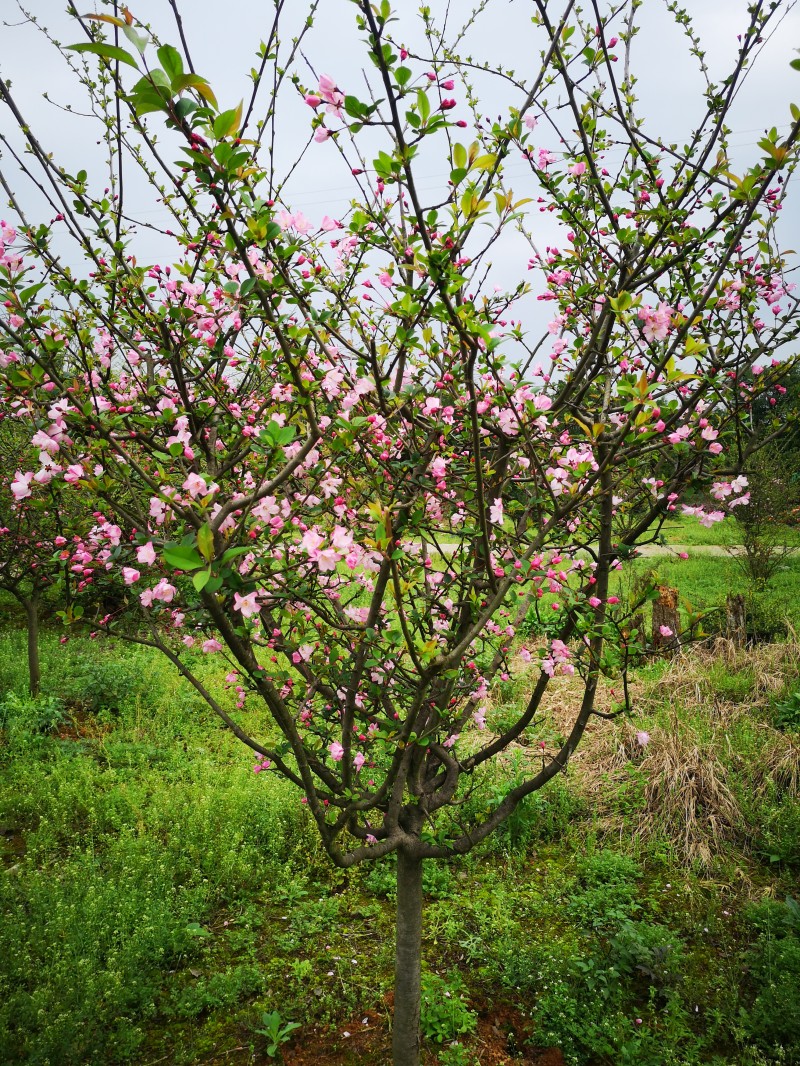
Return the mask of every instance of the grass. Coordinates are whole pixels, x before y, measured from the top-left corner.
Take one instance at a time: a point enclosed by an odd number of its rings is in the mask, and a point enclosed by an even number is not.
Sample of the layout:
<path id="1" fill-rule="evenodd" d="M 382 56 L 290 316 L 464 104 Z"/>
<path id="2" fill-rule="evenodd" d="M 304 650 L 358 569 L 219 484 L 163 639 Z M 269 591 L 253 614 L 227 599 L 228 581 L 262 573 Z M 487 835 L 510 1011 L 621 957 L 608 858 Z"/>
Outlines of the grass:
<path id="1" fill-rule="evenodd" d="M 25 696 L 23 634 L 9 629 L 0 637 L 0 826 L 5 844 L 0 886 L 0 1041 L 3 1060 L 29 1064 L 266 1062 L 265 1013 L 301 1025 L 281 1049 L 286 1063 L 384 1064 L 392 977 L 393 868 L 389 859 L 344 874 L 328 865 L 298 795 L 270 774 L 252 774 L 252 760 L 162 661 L 147 651 L 43 635 L 44 696 L 33 702 Z M 567 773 L 527 800 L 480 849 L 462 861 L 430 863 L 425 871 L 426 1063 L 495 1063 L 526 1044 L 560 1047 L 569 1066 L 616 1063 L 751 1066 L 800 1062 L 800 1042 L 785 1004 L 800 994 L 800 954 L 788 904 L 800 874 L 800 733 L 774 727 L 800 687 L 800 648 L 790 644 L 688 651 L 640 670 L 634 680 L 638 718 L 593 724 Z M 464 814 L 485 804 L 540 758 L 534 742 L 557 743 L 568 723 L 577 692 L 575 679 L 558 678 L 535 728 L 482 777 L 464 801 Z M 495 686 L 486 715 L 490 729 L 511 712 L 530 686 L 521 662 L 510 679 Z M 715 559 L 712 568 L 680 563 L 683 587 L 710 600 L 724 587 L 729 559 Z M 209 658 L 199 666 L 219 692 L 224 668 Z M 265 727 L 257 707 L 246 712 L 254 726 Z M 610 683 L 604 683 L 599 705 L 611 705 Z M 651 734 L 646 750 L 634 738 L 643 728 Z"/>
<path id="2" fill-rule="evenodd" d="M 706 546 L 714 545 L 725 546 L 739 543 L 741 539 L 736 522 L 732 517 L 713 524 L 709 527 L 703 526 L 696 517 L 681 515 L 667 519 L 662 528 L 662 534 L 667 545 Z M 784 526 L 780 528 L 782 543 L 800 548 L 800 526 Z"/>
<path id="3" fill-rule="evenodd" d="M 796 630 L 800 630 L 800 596 L 796 593 L 800 585 L 800 557 L 793 556 L 786 559 L 781 569 L 772 580 L 767 590 L 753 594 L 737 561 L 729 556 L 709 557 L 698 554 L 683 560 L 672 554 L 641 559 L 627 565 L 617 583 L 617 590 L 630 588 L 635 578 L 652 571 L 656 582 L 678 589 L 682 616 L 685 622 L 688 616 L 688 607 L 693 612 L 708 612 L 703 626 L 706 631 L 715 632 L 724 626 L 724 608 L 727 595 L 732 592 L 745 594 L 750 601 L 751 613 L 760 625 L 772 626 L 775 634 L 787 632 L 786 621 Z"/>

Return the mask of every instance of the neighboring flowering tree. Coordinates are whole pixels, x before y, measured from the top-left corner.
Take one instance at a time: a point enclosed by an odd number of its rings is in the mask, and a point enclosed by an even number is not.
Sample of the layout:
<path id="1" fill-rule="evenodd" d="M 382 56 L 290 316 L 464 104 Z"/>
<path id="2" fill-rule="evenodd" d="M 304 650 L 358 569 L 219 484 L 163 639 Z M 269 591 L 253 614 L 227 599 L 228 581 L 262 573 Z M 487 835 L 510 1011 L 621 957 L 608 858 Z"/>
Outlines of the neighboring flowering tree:
<path id="1" fill-rule="evenodd" d="M 122 590 L 115 609 L 99 609 L 101 627 L 159 648 L 257 756 L 256 769 L 279 773 L 298 787 L 333 861 L 343 867 L 397 853 L 398 914 L 394 1044 L 395 1066 L 417 1064 L 422 861 L 467 853 L 567 765 L 593 714 L 600 677 L 620 675 L 637 651 L 610 579 L 642 540 L 653 539 L 687 487 L 721 480 L 744 506 L 742 463 L 749 452 L 745 413 L 755 396 L 778 388 L 799 325 L 774 224 L 797 156 L 798 108 L 783 139 L 770 132 L 741 178 L 729 172 L 726 115 L 754 51 L 781 5 L 752 4 L 734 67 L 725 81 L 708 87 L 708 113 L 681 147 L 662 145 L 638 115 L 629 64 L 637 3 L 595 10 L 587 23 L 572 2 L 530 5 L 544 49 L 540 66 L 522 81 L 500 71 L 508 93 L 505 116 L 488 123 L 478 115 L 480 66 L 449 49 L 427 7 L 422 9 L 424 52 L 411 53 L 392 37 L 393 15 L 386 1 L 352 5 L 375 74 L 365 100 L 354 95 L 362 75 L 318 76 L 307 90 L 298 69 L 304 31 L 286 48 L 274 22 L 248 106 L 224 111 L 186 52 L 159 43 L 128 13 L 76 19 L 87 39 L 73 50 L 100 59 L 82 78 L 94 108 L 104 114 L 114 182 L 107 194 L 92 196 L 87 177 L 59 171 L 6 86 L 0 94 L 28 140 L 31 159 L 17 159 L 48 197 L 56 219 L 36 227 L 12 196 L 18 232 L 3 226 L 0 279 L 5 301 L 0 386 L 8 412 L 29 432 L 33 449 L 10 489 L 22 502 L 54 478 L 95 512 L 89 531 L 70 540 L 68 561 L 88 591 L 101 572 Z M 285 93 L 300 93 L 310 111 L 309 146 L 321 169 L 337 152 L 353 171 L 353 204 L 343 218 L 310 218 L 283 201 L 271 164 Z M 465 807 L 495 757 L 535 728 L 542 698 L 555 674 L 578 674 L 583 685 L 569 733 L 530 776 Z M 126 153 L 151 177 L 172 214 L 173 262 L 147 265 L 134 258 L 118 174 Z M 486 252 L 509 229 L 527 236 L 542 211 L 559 220 L 564 240 L 526 258 L 530 277 L 506 291 L 496 283 Z M 228 657 L 238 701 L 262 700 L 275 723 L 266 737 L 250 737 L 194 672 L 188 648 Z M 496 732 L 486 703 L 492 682 L 509 674 L 516 651 L 534 668 L 527 703 Z M 56 251 L 66 232 L 91 264 L 81 281 Z M 437 192 L 424 194 L 416 172 L 438 158 L 450 174 Z M 530 651 L 517 638 L 519 623 L 533 616 L 550 636 Z M 272 93 L 264 122 L 251 123 L 260 86 Z M 528 169 L 512 192 L 504 170 L 511 161 Z M 165 142 L 180 147 L 181 164 L 164 164 Z M 550 308 L 549 322 L 536 327 L 537 298 Z M 700 56 L 689 20 L 675 8 Z M 723 515 L 695 508 L 709 522 Z"/>
<path id="2" fill-rule="evenodd" d="M 30 462 L 31 435 L 27 426 L 14 425 L 0 415 L 0 588 L 15 598 L 25 612 L 27 635 L 27 657 L 30 694 L 38 695 L 41 682 L 39 650 L 39 626 L 42 601 L 46 593 L 58 585 L 60 597 L 66 607 L 70 586 L 66 554 L 62 560 L 60 556 L 67 543 L 62 531 L 75 524 L 61 514 L 63 485 L 57 480 L 55 484 L 40 473 L 36 482 L 31 471 L 24 472 L 18 468 Z M 51 453 L 42 445 L 45 435 L 35 434 L 34 445 L 41 447 L 40 461 Z"/>

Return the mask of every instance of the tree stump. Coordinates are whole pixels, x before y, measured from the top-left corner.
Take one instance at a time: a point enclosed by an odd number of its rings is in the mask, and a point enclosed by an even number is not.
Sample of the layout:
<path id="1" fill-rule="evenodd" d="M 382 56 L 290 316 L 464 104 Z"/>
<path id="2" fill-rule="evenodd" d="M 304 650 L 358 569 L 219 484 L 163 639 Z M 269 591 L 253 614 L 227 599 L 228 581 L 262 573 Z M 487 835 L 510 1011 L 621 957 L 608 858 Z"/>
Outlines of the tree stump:
<path id="1" fill-rule="evenodd" d="M 679 643 L 677 635 L 680 628 L 678 609 L 678 590 L 667 586 L 658 586 L 659 597 L 653 602 L 652 621 L 652 645 L 654 649 L 662 651 L 676 649 Z"/>
<path id="2" fill-rule="evenodd" d="M 730 594 L 726 598 L 726 635 L 737 648 L 743 648 L 746 642 L 746 618 L 745 599 L 743 594 Z"/>

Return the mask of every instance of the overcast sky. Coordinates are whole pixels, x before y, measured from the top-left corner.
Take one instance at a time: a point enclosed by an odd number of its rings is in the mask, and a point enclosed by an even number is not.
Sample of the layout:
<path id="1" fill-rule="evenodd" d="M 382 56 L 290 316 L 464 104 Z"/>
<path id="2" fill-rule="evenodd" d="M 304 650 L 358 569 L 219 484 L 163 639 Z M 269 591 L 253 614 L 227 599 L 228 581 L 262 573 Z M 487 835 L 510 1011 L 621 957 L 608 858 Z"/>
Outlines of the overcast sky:
<path id="1" fill-rule="evenodd" d="M 57 161 L 73 173 L 85 167 L 97 184 L 105 182 L 96 121 L 69 114 L 43 99 L 45 89 L 53 102 L 81 109 L 82 91 L 70 69 L 37 28 L 27 21 L 15 0 L 0 0 L 4 23 L 0 70 L 11 83 L 28 121 Z M 632 67 L 639 79 L 637 90 L 650 132 L 665 141 L 684 144 L 703 109 L 701 76 L 662 0 L 646 0 L 639 15 L 642 30 L 634 45 Z M 181 5 L 187 37 L 196 69 L 210 80 L 223 107 L 231 107 L 248 94 L 248 71 L 256 64 L 255 53 L 271 22 L 272 5 L 265 0 L 184 0 Z M 790 100 L 800 103 L 800 74 L 788 66 L 800 43 L 800 8 L 784 0 L 785 18 L 769 39 L 738 97 L 729 124 L 733 127 L 731 169 L 739 172 L 761 155 L 755 144 L 766 127 L 788 128 Z M 364 49 L 355 26 L 356 7 L 348 0 L 321 0 L 315 26 L 304 43 L 300 72 L 307 85 L 315 84 L 311 71 L 330 73 L 344 90 L 363 91 Z M 531 24 L 532 0 L 493 0 L 461 47 L 461 52 L 512 69 L 525 81 L 536 71 L 543 38 Z M 323 214 L 335 215 L 345 210 L 353 191 L 349 170 L 330 142 L 313 147 L 288 189 L 292 209 L 301 208 L 316 224 Z M 738 46 L 737 36 L 746 27 L 748 0 L 685 0 L 704 45 L 711 77 L 721 77 L 731 68 Z M 287 97 L 278 139 L 282 166 L 296 155 L 309 137 L 311 114 L 296 94 Z M 63 44 L 82 39 L 64 12 L 65 0 L 30 0 L 24 7 Z M 131 0 L 131 10 L 142 22 L 149 22 L 164 41 L 178 41 L 168 0 Z M 155 224 L 166 224 L 166 214 L 144 183 L 130 181 L 126 202 L 129 213 Z M 527 261 L 530 249 L 513 236 L 494 253 L 501 282 L 511 285 Z M 412 47 L 421 41 L 417 2 L 393 0 L 400 20 L 391 27 L 394 38 Z M 508 114 L 508 107 L 520 104 L 520 93 L 497 81 L 479 86 L 487 115 Z M 420 163 L 421 186 L 432 201 L 445 195 L 448 167 L 443 159 Z M 143 231 L 135 243 L 140 263 L 161 255 L 158 238 Z M 508 168 L 516 195 L 526 196 L 525 164 L 516 162 Z M 474 7 L 473 0 L 450 0 L 450 29 Z M 792 206 L 782 221 L 784 234 L 798 228 L 800 211 Z M 308 8 L 304 0 L 289 0 L 287 6 L 296 25 Z M 444 0 L 430 0 L 430 7 L 441 24 L 448 4 Z M 552 223 L 542 222 L 541 245 L 555 239 Z M 92 0 L 77 0 L 81 11 L 92 10 Z M 9 133 L 8 114 L 0 113 L 3 129 Z M 551 2 L 554 18 L 562 6 Z M 292 32 L 289 27 L 282 37 L 287 44 Z M 2 169 L 14 172 L 6 158 Z M 96 10 L 111 10 L 97 3 Z"/>

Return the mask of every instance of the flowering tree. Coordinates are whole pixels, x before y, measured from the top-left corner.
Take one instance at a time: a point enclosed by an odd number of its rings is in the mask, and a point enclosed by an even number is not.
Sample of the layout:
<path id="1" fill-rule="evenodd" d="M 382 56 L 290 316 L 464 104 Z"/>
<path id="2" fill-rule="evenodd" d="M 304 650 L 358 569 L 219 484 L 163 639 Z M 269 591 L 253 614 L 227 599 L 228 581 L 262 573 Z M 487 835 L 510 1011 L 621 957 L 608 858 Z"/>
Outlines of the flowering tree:
<path id="1" fill-rule="evenodd" d="M 30 486 L 35 476 L 33 471 L 22 472 L 18 466 L 28 464 L 31 441 L 42 450 L 42 458 L 48 454 L 51 438 L 40 431 L 32 436 L 21 427 L 0 419 L 0 588 L 11 594 L 25 611 L 27 634 L 27 656 L 30 694 L 37 696 L 41 681 L 39 654 L 39 621 L 42 598 L 49 591 L 60 585 L 66 602 L 69 598 L 69 552 L 60 557 L 67 542 L 62 530 L 76 524 L 61 514 L 62 498 L 61 483 L 50 478 L 34 498 Z"/>
<path id="2" fill-rule="evenodd" d="M 181 51 L 160 41 L 128 11 L 75 19 L 86 38 L 68 53 L 104 128 L 112 178 L 106 192 L 94 196 L 87 176 L 58 169 L 7 86 L 0 93 L 26 137 L 31 158 L 16 158 L 51 204 L 52 222 L 35 226 L 4 174 L 19 232 L 5 228 L 0 274 L 6 309 L 0 387 L 9 410 L 35 442 L 13 490 L 19 504 L 57 481 L 93 510 L 92 530 L 69 541 L 70 562 L 86 589 L 103 573 L 122 589 L 114 610 L 101 609 L 101 626 L 160 649 L 266 768 L 294 782 L 337 866 L 397 855 L 397 962 L 393 1040 L 395 1066 L 418 1063 L 422 862 L 467 853 L 567 764 L 593 714 L 600 677 L 623 674 L 638 651 L 611 579 L 643 540 L 652 539 L 689 484 L 714 482 L 726 501 L 746 504 L 747 410 L 754 397 L 778 388 L 799 325 L 775 223 L 796 163 L 800 113 L 793 105 L 788 134 L 768 133 L 740 178 L 727 161 L 727 113 L 762 36 L 781 5 L 752 4 L 735 63 L 724 83 L 707 83 L 707 111 L 682 147 L 663 144 L 637 112 L 632 62 L 637 4 L 591 5 L 591 18 L 571 2 L 530 4 L 542 57 L 531 73 L 496 72 L 506 94 L 503 117 L 484 121 L 478 103 L 486 70 L 458 48 L 486 5 L 448 42 L 427 7 L 415 47 L 389 6 L 355 0 L 355 23 L 373 72 L 362 91 L 351 73 L 309 74 L 301 51 L 312 17 L 286 46 L 281 2 L 253 75 L 251 100 L 222 110 L 210 83 L 195 70 L 180 18 Z M 339 218 L 310 219 L 287 202 L 274 164 L 281 106 L 294 95 L 308 107 L 309 151 L 322 167 L 340 157 L 353 178 L 352 206 Z M 533 773 L 478 805 L 463 806 L 497 755 L 535 730 L 543 694 L 559 672 L 581 677 L 570 733 Z M 123 202 L 122 165 L 141 168 L 171 211 L 172 260 L 140 263 Z M 267 736 L 253 738 L 195 671 L 187 647 L 227 657 L 238 706 L 262 700 L 275 724 Z M 530 696 L 513 721 L 494 731 L 486 700 L 494 680 L 508 675 L 517 651 L 531 670 Z M 510 288 L 498 285 L 487 254 L 510 230 L 528 243 L 527 272 Z M 84 253 L 91 273 L 80 281 L 59 250 L 65 235 Z M 424 194 L 417 172 L 443 160 L 448 176 L 436 192 Z M 525 618 L 550 635 L 531 651 L 516 636 Z M 559 247 L 538 248 L 539 218 L 560 227 Z M 702 52 L 686 13 L 672 5 L 703 70 Z M 526 167 L 515 194 L 506 176 L 510 162 Z M 163 143 L 180 149 L 180 163 L 166 163 Z M 35 462 L 41 433 L 54 443 Z"/>

